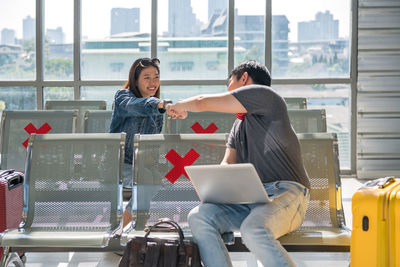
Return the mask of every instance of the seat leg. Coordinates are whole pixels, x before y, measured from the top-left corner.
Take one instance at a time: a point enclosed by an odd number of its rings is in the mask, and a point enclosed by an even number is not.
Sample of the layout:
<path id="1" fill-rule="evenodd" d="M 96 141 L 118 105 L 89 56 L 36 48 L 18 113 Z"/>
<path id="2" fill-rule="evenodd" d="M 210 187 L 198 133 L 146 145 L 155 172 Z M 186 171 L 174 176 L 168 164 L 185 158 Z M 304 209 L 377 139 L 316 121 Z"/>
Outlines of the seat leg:
<path id="1" fill-rule="evenodd" d="M 12 263 L 13 263 L 15 267 L 23 267 L 25 266 L 23 262 L 19 256 L 18 253 L 14 252 L 11 252 L 10 254 L 9 247 L 4 247 L 3 253 L 0 264 L 0 267 L 7 267 Z"/>

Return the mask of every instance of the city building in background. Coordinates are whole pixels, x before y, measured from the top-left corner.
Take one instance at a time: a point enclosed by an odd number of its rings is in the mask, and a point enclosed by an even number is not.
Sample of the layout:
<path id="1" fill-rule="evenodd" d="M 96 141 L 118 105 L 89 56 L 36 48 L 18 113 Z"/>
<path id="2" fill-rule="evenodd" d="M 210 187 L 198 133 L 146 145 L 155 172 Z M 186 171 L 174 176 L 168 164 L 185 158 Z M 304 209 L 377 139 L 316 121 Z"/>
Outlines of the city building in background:
<path id="1" fill-rule="evenodd" d="M 190 1 L 186 0 L 169 0 L 168 5 L 168 35 L 172 37 L 183 37 L 198 36 L 200 32 L 201 22 L 197 19 L 195 14 L 193 12 L 192 7 Z"/>
<path id="2" fill-rule="evenodd" d="M 225 0 L 208 0 L 208 19 L 209 19 L 215 14 L 219 15 L 223 10 L 227 8 L 227 1 Z"/>
<path id="3" fill-rule="evenodd" d="M 207 21 L 202 22 L 197 18 L 201 16 L 194 11 L 190 0 L 168 0 L 168 20 L 161 21 L 169 28 L 164 32 L 157 32 L 156 55 L 161 61 L 161 79 L 169 81 L 170 85 L 163 87 L 163 97 L 176 100 L 201 93 L 223 92 L 226 88 L 221 81 L 225 81 L 229 73 L 228 66 L 229 59 L 236 65 L 247 59 L 254 59 L 266 64 L 266 51 L 271 51 L 271 73 L 273 79 L 289 80 L 299 78 L 310 78 L 315 80 L 317 84 L 276 85 L 272 86 L 284 97 L 306 97 L 309 108 L 323 108 L 327 110 L 328 130 L 338 133 L 341 150 L 341 166 L 349 166 L 349 96 L 350 88 L 349 84 L 325 84 L 317 79 L 328 78 L 349 77 L 349 37 L 338 38 L 339 22 L 330 11 L 315 10 L 315 20 L 293 23 L 289 14 L 272 13 L 271 43 L 266 43 L 266 26 L 265 15 L 253 15 L 235 7 L 233 15 L 234 19 L 233 37 L 228 31 L 229 25 L 228 0 L 208 0 Z M 108 81 L 114 85 L 102 86 L 81 86 L 78 98 L 73 87 L 65 89 L 47 87 L 42 98 L 61 99 L 105 99 L 111 105 L 114 93 L 128 77 L 129 68 L 136 58 L 153 56 L 151 32 L 144 32 L 140 25 L 141 8 L 131 8 L 111 7 L 105 11 L 112 16 L 108 21 L 111 31 L 105 30 L 104 37 L 95 39 L 82 37 L 79 48 L 80 60 L 80 68 L 79 79 L 83 81 Z M 0 56 L 0 80 L 34 80 L 36 76 L 35 19 L 27 15 L 23 20 L 23 35 L 17 39 L 15 29 L 2 28 L 1 33 Z M 65 43 L 65 24 L 47 24 L 43 47 L 43 81 L 74 81 L 74 43 Z M 37 104 L 35 87 L 0 92 L 5 108 L 14 109 L 35 109 Z M 207 80 L 206 84 L 175 86 L 173 82 L 183 80 Z M 289 40 L 289 33 L 294 30 L 298 26 L 298 40 Z M 228 54 L 228 38 L 233 38 L 233 54 Z M 31 98 L 26 98 L 26 90 L 30 92 Z M 25 102 L 21 104 L 21 94 Z"/>
<path id="4" fill-rule="evenodd" d="M 65 35 L 62 28 L 60 27 L 55 28 L 57 29 L 46 29 L 46 37 L 47 41 L 51 44 L 63 44 L 65 40 Z"/>
<path id="5" fill-rule="evenodd" d="M 11 44 L 9 45 L 15 44 L 16 39 L 15 38 L 15 31 L 11 29 L 4 28 L 1 32 L 1 44 Z"/>
<path id="6" fill-rule="evenodd" d="M 325 11 L 325 13 L 319 11 L 315 16 L 315 20 L 311 21 L 298 22 L 298 42 L 305 41 L 319 41 L 334 40 L 338 39 L 339 35 L 339 21 L 334 19 L 332 14 L 329 11 Z"/>
<path id="7" fill-rule="evenodd" d="M 140 30 L 140 9 L 138 8 L 112 8 L 111 11 L 111 23 L 110 34 L 111 36 L 116 34 L 125 33 L 130 33 L 134 32 L 138 33 Z"/>
<path id="8" fill-rule="evenodd" d="M 23 20 L 23 40 L 30 40 L 35 38 L 35 19 L 29 16 L 28 16 L 24 19 Z"/>
<path id="9" fill-rule="evenodd" d="M 283 74 L 288 72 L 289 66 L 289 30 L 289 21 L 285 15 L 273 15 L 272 18 L 272 64 L 274 67 L 274 75 L 278 75 Z"/>

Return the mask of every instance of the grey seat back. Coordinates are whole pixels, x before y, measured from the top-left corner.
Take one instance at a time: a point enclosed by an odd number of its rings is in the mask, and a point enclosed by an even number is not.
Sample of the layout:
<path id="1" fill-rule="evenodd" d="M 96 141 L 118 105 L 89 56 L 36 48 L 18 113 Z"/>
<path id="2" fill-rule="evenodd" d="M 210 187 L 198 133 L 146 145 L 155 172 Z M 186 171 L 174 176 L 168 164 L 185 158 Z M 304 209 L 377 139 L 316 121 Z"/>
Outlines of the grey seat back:
<path id="1" fill-rule="evenodd" d="M 218 164 L 222 161 L 226 148 L 227 134 L 196 134 L 164 135 L 161 134 L 157 135 L 135 135 L 134 179 L 137 184 L 137 193 L 136 197 L 137 205 L 137 209 L 134 213 L 136 224 L 136 229 L 141 230 L 146 225 L 152 225 L 160 218 L 167 217 L 171 218 L 178 222 L 182 227 L 187 227 L 187 216 L 191 209 L 199 204 L 199 200 L 189 179 L 183 173 L 183 165 L 187 164 L 191 165 Z"/>
<path id="2" fill-rule="evenodd" d="M 42 133 L 46 132 L 51 133 L 73 133 L 75 129 L 77 112 L 72 110 L 66 111 L 45 111 L 41 110 L 23 111 L 10 111 L 6 110 L 2 112 L 1 131 L 1 139 L 0 143 L 1 159 L 1 169 L 14 169 L 20 171 L 25 171 L 25 165 L 27 141 L 30 133 Z"/>
<path id="3" fill-rule="evenodd" d="M 85 110 L 84 121 L 84 132 L 87 133 L 108 133 L 110 129 L 111 119 L 112 115 L 112 111 L 110 110 L 87 110 L 86 112 Z"/>
<path id="4" fill-rule="evenodd" d="M 171 117 L 167 117 L 164 123 L 165 133 L 171 134 L 194 133 L 204 133 L 201 131 L 208 131 L 208 133 L 229 133 L 236 118 L 234 114 L 229 113 L 211 112 L 188 112 L 187 118 L 182 120 L 178 119 L 171 119 Z"/>
<path id="5" fill-rule="evenodd" d="M 78 110 L 77 125 L 76 133 L 84 133 L 84 119 L 85 111 L 90 110 L 106 110 L 106 101 L 102 100 L 47 100 L 45 106 L 45 110 Z"/>
<path id="6" fill-rule="evenodd" d="M 137 209 L 134 213 L 137 221 L 136 230 L 141 230 L 146 224 L 151 225 L 160 218 L 169 217 L 179 222 L 183 227 L 187 227 L 186 217 L 189 211 L 200 203 L 189 181 L 182 174 L 176 182 L 172 183 L 166 179 L 165 175 L 174 167 L 164 156 L 173 148 L 183 158 L 192 147 L 202 156 L 193 164 L 219 164 L 224 154 L 227 135 L 215 134 L 192 135 L 184 134 L 181 135 L 144 135 L 136 136 L 135 149 L 135 180 L 138 186 L 137 193 Z M 310 178 L 311 188 L 310 192 L 311 197 L 309 206 L 301 230 L 310 227 L 326 227 L 337 228 L 345 224 L 344 215 L 341 203 L 341 184 L 339 174 L 339 167 L 337 141 L 336 134 L 330 133 L 317 133 L 313 134 L 298 134 L 301 147 L 304 164 Z"/>
<path id="7" fill-rule="evenodd" d="M 306 98 L 287 97 L 286 97 L 284 97 L 285 102 L 286 102 L 288 110 L 289 109 L 307 109 L 307 102 Z"/>
<path id="8" fill-rule="evenodd" d="M 25 176 L 25 194 L 24 205 L 25 229 L 33 229 L 37 231 L 98 231 L 105 231 L 114 229 L 119 226 L 122 212 L 122 189 L 121 176 L 124 153 L 125 133 L 120 134 L 63 134 L 31 135 L 29 141 L 27 166 Z"/>
<path id="9" fill-rule="evenodd" d="M 211 133 L 229 133 L 236 118 L 235 114 L 214 112 L 198 112 L 200 113 L 189 112 L 187 118 L 182 120 L 178 119 L 172 119 L 171 117 L 167 117 L 164 124 L 165 132 L 169 134 L 190 133 L 202 133 L 202 131 L 214 131 Z M 290 109 L 288 112 L 291 123 L 296 132 L 300 133 L 327 132 L 326 119 L 326 114 L 324 109 L 313 110 L 299 109 Z"/>
<path id="10" fill-rule="evenodd" d="M 309 206 L 302 226 L 304 228 L 316 226 L 322 226 L 338 228 L 345 224 L 344 215 L 342 206 L 340 172 L 338 153 L 338 145 L 336 133 L 309 133 L 307 134 L 298 134 L 302 152 L 302 156 L 304 164 L 309 176 L 311 185 Z"/>
<path id="11" fill-rule="evenodd" d="M 317 109 L 313 110 L 301 109 L 292 109 L 288 110 L 289 118 L 291 123 L 293 127 L 297 133 L 308 133 L 327 132 L 326 115 L 325 109 Z"/>

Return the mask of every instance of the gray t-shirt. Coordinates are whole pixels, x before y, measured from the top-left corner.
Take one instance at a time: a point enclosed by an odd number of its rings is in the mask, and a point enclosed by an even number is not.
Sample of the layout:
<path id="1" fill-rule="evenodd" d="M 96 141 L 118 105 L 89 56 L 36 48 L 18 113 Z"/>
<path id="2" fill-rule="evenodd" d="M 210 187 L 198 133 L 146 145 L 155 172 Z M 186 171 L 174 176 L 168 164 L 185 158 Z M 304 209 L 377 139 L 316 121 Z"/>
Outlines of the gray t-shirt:
<path id="1" fill-rule="evenodd" d="M 250 85 L 232 91 L 232 95 L 246 108 L 247 112 L 244 120 L 236 119 L 231 130 L 228 141 L 227 146 L 236 149 L 238 163 L 252 163 L 255 167 L 263 183 L 284 180 L 297 182 L 310 189 L 310 182 L 302 160 L 299 141 L 290 123 L 285 100 L 270 88 L 262 85 Z"/>

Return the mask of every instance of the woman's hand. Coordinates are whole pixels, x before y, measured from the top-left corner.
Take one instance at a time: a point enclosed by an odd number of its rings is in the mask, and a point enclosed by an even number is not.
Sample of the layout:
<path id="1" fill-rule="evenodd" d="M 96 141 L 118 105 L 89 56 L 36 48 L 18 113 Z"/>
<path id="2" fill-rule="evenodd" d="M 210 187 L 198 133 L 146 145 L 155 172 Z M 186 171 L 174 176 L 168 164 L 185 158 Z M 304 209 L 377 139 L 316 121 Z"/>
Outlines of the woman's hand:
<path id="1" fill-rule="evenodd" d="M 163 108 L 164 102 L 163 100 L 162 100 L 158 102 L 158 109 L 162 109 Z"/>

